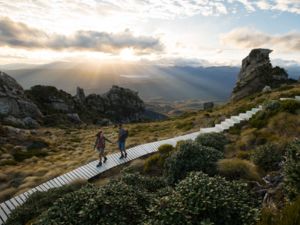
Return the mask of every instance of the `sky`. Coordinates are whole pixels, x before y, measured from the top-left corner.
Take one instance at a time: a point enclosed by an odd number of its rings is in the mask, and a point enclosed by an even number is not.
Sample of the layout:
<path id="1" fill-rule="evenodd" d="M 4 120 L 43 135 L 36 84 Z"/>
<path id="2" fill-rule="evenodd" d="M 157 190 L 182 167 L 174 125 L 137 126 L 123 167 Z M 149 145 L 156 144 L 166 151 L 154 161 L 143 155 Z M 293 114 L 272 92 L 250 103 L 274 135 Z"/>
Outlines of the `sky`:
<path id="1" fill-rule="evenodd" d="M 300 65 L 300 0 L 46 0 L 0 0 L 0 64 L 22 63 L 35 64 L 49 63 L 55 61 L 94 60 L 154 63 L 158 64 L 199 66 L 240 65 L 241 61 L 249 52 L 253 48 L 269 48 L 274 50 L 271 55 L 272 60 L 280 65 Z"/>

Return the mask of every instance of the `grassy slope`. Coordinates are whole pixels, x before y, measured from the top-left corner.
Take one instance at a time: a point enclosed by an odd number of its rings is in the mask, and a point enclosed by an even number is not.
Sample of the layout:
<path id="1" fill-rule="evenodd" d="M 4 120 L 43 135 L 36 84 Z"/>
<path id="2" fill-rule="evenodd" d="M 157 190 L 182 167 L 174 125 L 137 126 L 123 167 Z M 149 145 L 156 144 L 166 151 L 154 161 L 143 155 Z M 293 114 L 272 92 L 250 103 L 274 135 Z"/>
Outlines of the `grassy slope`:
<path id="1" fill-rule="evenodd" d="M 38 158 L 32 157 L 21 162 L 15 162 L 11 154 L 13 148 L 16 143 L 13 143 L 1 146 L 0 163 L 2 162 L 0 176 L 0 202 L 8 198 L 15 194 L 21 193 L 34 186 L 58 175 L 68 171 L 97 158 L 96 152 L 92 149 L 94 142 L 95 135 L 99 127 L 91 126 L 86 127 L 61 129 L 57 128 L 43 128 L 37 131 L 37 134 L 32 134 L 24 135 L 24 140 L 39 139 L 46 141 L 50 146 L 43 150 L 47 152 L 47 156 Z M 197 130 L 201 127 L 211 126 L 229 116 L 243 112 L 269 99 L 277 99 L 280 97 L 291 97 L 296 95 L 300 95 L 300 85 L 292 86 L 278 89 L 266 94 L 259 94 L 234 103 L 229 103 L 223 106 L 217 108 L 211 112 L 200 111 L 195 113 L 187 113 L 180 117 L 160 122 L 143 123 L 126 125 L 130 135 L 128 142 L 128 147 L 161 139 L 172 137 Z M 283 138 L 291 138 L 295 136 L 300 136 L 299 124 L 300 126 L 299 116 L 292 115 L 287 113 L 281 113 L 270 119 L 266 127 L 259 129 L 253 128 L 246 124 L 236 131 L 228 134 L 233 142 L 227 149 L 227 153 L 228 157 L 236 155 L 242 148 L 245 139 L 250 142 L 263 134 L 265 137 L 265 141 Z M 117 128 L 110 126 L 102 128 L 109 139 L 115 141 L 117 136 Z M 107 152 L 109 153 L 117 151 L 116 144 L 107 144 Z M 5 163 L 8 158 L 10 163 Z M 250 140 L 247 139 L 250 134 Z"/>

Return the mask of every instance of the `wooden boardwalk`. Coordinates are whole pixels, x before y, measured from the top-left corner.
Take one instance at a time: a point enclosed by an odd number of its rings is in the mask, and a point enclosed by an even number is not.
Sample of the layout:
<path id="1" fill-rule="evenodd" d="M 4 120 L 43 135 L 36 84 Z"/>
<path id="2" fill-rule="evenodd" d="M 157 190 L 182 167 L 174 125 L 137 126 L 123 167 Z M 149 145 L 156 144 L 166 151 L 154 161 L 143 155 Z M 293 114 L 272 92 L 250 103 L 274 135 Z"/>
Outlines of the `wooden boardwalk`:
<path id="1" fill-rule="evenodd" d="M 159 146 L 165 144 L 169 144 L 175 146 L 178 141 L 193 140 L 200 134 L 214 132 L 220 133 L 239 123 L 243 121 L 249 120 L 252 116 L 262 109 L 262 106 L 259 106 L 239 115 L 231 117 L 212 127 L 208 128 L 201 128 L 199 131 L 184 135 L 168 139 L 139 145 L 126 150 L 128 155 L 126 159 L 119 159 L 120 153 L 111 154 L 107 156 L 108 160 L 101 167 L 97 168 L 98 160 L 96 160 L 55 178 L 50 180 L 35 187 L 0 204 L 0 225 L 4 224 L 13 210 L 24 203 L 29 196 L 33 193 L 37 191 L 46 191 L 52 188 L 59 187 L 64 185 L 69 184 L 76 180 L 81 179 L 87 180 L 96 176 L 101 173 L 110 169 L 146 155 L 150 154 L 157 151 Z M 298 96 L 294 99 L 299 100 L 300 95 Z M 280 100 L 286 100 L 285 98 Z"/>

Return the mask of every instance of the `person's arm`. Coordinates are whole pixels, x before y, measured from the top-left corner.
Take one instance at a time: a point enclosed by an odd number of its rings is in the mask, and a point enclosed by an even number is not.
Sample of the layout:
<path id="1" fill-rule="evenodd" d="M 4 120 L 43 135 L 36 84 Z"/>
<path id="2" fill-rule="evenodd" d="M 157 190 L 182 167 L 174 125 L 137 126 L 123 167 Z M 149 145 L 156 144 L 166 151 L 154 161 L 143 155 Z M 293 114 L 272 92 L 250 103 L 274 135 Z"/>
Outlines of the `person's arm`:
<path id="1" fill-rule="evenodd" d="M 110 142 L 112 144 L 114 143 L 108 139 L 105 137 L 104 137 L 106 141 Z"/>
<path id="2" fill-rule="evenodd" d="M 94 150 L 96 147 L 98 142 L 98 138 L 97 136 L 94 146 Z"/>

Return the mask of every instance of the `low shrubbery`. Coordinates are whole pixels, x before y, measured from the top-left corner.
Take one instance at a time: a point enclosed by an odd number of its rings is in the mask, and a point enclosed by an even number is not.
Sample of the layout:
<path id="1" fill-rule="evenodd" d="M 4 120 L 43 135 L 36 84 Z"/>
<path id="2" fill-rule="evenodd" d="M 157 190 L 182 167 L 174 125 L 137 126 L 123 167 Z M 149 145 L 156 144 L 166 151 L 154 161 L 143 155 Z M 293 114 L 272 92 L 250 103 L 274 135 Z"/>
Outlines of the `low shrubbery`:
<path id="1" fill-rule="evenodd" d="M 201 172 L 193 172 L 177 185 L 173 193 L 169 196 L 161 198 L 157 204 L 151 208 L 152 215 L 149 218 L 148 224 L 159 224 L 163 225 L 184 224 L 198 224 L 231 225 L 250 225 L 254 223 L 258 215 L 257 202 L 247 189 L 246 184 L 233 181 L 227 181 L 223 178 L 219 177 L 211 177 Z"/>
<path id="2" fill-rule="evenodd" d="M 252 152 L 253 151 L 239 151 L 236 153 L 236 157 L 240 159 L 244 159 L 249 160 L 251 156 Z"/>
<path id="3" fill-rule="evenodd" d="M 149 173 L 161 174 L 166 160 L 174 150 L 174 148 L 173 146 L 168 144 L 163 144 L 165 145 L 161 145 L 158 149 L 158 153 L 156 153 L 148 158 L 147 159 L 145 162 L 144 167 L 144 172 Z"/>
<path id="4" fill-rule="evenodd" d="M 31 195 L 24 204 L 13 211 L 6 223 L 6 225 L 22 225 L 26 224 L 47 209 L 52 206 L 53 202 L 59 198 L 63 197 L 65 194 L 70 193 L 74 191 L 79 189 L 86 182 L 76 182 L 75 183 L 58 188 L 51 189 L 46 192 L 36 192 Z"/>
<path id="5" fill-rule="evenodd" d="M 231 180 L 236 180 L 240 179 L 247 180 L 253 180 L 258 181 L 259 179 L 259 175 L 256 169 L 255 165 L 254 165 L 250 162 L 246 160 L 236 159 L 238 158 L 234 158 L 232 159 L 223 159 L 219 161 L 218 162 L 218 170 L 219 174 Z"/>
<path id="6" fill-rule="evenodd" d="M 206 146 L 204 146 L 196 142 L 187 141 L 187 142 L 180 144 L 177 151 L 168 158 L 165 165 L 165 175 L 169 183 L 173 184 L 184 178 L 188 172 L 193 171 L 202 171 L 207 174 L 212 175 L 216 173 L 216 162 L 223 157 L 223 153 L 213 148 Z"/>
<path id="7" fill-rule="evenodd" d="M 284 164 L 284 177 L 285 189 L 290 199 L 292 199 L 296 197 L 296 196 L 300 194 L 300 140 L 298 139 L 286 146 L 286 160 Z"/>
<path id="8" fill-rule="evenodd" d="M 206 146 L 214 148 L 222 152 L 224 151 L 224 148 L 227 143 L 227 140 L 224 134 L 220 133 L 208 133 L 204 134 L 201 134 L 196 138 L 196 142 L 204 146 Z"/>
<path id="9" fill-rule="evenodd" d="M 161 177 L 155 177 L 143 176 L 137 173 L 126 173 L 128 174 L 123 174 L 123 176 L 119 179 L 123 182 L 128 185 L 130 185 L 138 189 L 143 189 L 149 192 L 155 192 L 160 189 L 165 188 L 167 185 L 166 181 Z"/>
<path id="10" fill-rule="evenodd" d="M 272 100 L 274 101 L 269 101 L 264 104 L 265 108 L 264 110 L 259 112 L 252 117 L 249 122 L 252 126 L 257 128 L 261 128 L 267 125 L 270 118 L 280 112 L 286 112 L 294 114 L 295 113 L 299 110 L 300 110 L 300 104 L 299 102 L 294 100 L 276 101 Z"/>
<path id="11" fill-rule="evenodd" d="M 300 195 L 294 202 L 286 205 L 281 212 L 274 213 L 274 212 L 268 209 L 266 209 L 262 210 L 261 219 L 258 223 L 257 225 L 299 225 L 300 223 Z"/>
<path id="12" fill-rule="evenodd" d="M 251 156 L 251 160 L 258 166 L 266 171 L 271 171 L 279 169 L 280 165 L 280 163 L 283 159 L 283 154 L 279 147 L 277 145 L 273 144 L 267 144 L 260 146 L 254 150 Z"/>
<path id="13" fill-rule="evenodd" d="M 100 188 L 93 185 L 87 185 L 79 190 L 66 195 L 54 202 L 52 207 L 51 207 L 36 220 L 35 225 L 56 224 L 88 225 L 93 224 L 108 224 L 112 225 L 133 224 L 141 224 L 145 217 L 147 209 L 152 199 L 149 196 L 146 191 L 127 184 L 123 182 L 118 181 L 112 182 Z"/>

